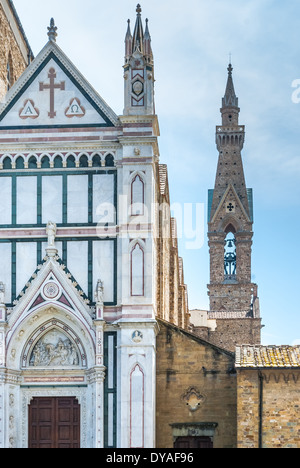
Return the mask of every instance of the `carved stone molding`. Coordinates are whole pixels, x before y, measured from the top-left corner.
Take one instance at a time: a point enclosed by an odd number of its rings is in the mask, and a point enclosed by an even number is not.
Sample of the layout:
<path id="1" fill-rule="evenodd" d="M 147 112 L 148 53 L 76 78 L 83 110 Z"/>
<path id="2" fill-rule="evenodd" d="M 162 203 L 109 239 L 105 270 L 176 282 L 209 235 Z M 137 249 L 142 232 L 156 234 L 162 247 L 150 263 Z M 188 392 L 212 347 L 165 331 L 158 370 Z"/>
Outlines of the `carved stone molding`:
<path id="1" fill-rule="evenodd" d="M 95 367 L 91 369 L 89 369 L 86 373 L 88 385 L 96 382 L 103 383 L 105 379 L 106 375 L 106 367 L 104 366 L 98 366 L 100 367 Z"/>
<path id="2" fill-rule="evenodd" d="M 32 399 L 38 397 L 76 397 L 80 405 L 81 435 L 81 448 L 88 448 L 88 443 L 87 439 L 88 435 L 87 416 L 88 413 L 87 408 L 88 404 L 87 399 L 87 389 L 82 387 L 72 387 L 68 388 L 41 388 L 37 389 L 33 388 L 26 389 L 22 389 L 22 410 L 21 414 L 22 428 L 22 448 L 27 448 L 28 444 L 28 407 Z"/>
<path id="3" fill-rule="evenodd" d="M 182 396 L 182 401 L 188 406 L 190 411 L 193 412 L 197 411 L 204 402 L 206 398 L 198 389 L 194 387 L 190 387 Z"/>
<path id="4" fill-rule="evenodd" d="M 0 372 L 0 383 L 5 383 L 15 385 L 20 385 L 22 380 L 21 379 L 21 372 L 19 371 L 8 369 L 2 369 Z"/>

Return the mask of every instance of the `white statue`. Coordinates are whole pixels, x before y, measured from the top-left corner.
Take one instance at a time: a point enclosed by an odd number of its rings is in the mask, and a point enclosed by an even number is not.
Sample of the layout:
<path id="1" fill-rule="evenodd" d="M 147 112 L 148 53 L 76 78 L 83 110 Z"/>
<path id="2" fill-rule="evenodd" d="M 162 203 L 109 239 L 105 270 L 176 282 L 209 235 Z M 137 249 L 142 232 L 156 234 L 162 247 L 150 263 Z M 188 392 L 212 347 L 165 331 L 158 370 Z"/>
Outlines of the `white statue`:
<path id="1" fill-rule="evenodd" d="M 57 228 L 56 224 L 50 221 L 49 221 L 46 228 L 46 232 L 48 237 L 48 247 L 55 247 L 55 240 L 57 229 Z"/>
<path id="2" fill-rule="evenodd" d="M 103 282 L 100 280 L 98 280 L 96 288 L 95 295 L 96 303 L 101 304 L 103 304 L 104 300 L 104 289 Z"/>

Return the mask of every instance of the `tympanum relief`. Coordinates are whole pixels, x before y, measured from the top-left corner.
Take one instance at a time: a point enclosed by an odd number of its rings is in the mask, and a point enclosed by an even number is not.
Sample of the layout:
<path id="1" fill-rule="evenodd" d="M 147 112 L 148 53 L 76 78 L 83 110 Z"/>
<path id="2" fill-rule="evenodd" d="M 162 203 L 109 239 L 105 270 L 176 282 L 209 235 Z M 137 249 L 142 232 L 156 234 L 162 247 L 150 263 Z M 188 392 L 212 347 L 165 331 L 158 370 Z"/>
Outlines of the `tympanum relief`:
<path id="1" fill-rule="evenodd" d="M 52 330 L 42 337 L 35 346 L 31 354 L 29 365 L 35 367 L 70 367 L 79 365 L 79 357 L 75 345 L 62 333 L 56 330 Z"/>

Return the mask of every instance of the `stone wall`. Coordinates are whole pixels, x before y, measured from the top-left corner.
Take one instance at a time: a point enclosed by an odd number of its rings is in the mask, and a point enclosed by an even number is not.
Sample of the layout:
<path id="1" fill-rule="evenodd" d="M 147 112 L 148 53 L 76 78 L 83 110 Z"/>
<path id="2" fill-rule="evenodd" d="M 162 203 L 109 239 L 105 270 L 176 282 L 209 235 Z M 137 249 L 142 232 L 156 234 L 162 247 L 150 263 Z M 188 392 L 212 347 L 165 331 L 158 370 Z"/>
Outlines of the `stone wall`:
<path id="1" fill-rule="evenodd" d="M 1 3 L 0 4 L 0 100 L 1 102 L 8 89 L 8 85 L 12 86 L 26 68 L 27 62 L 22 53 L 17 41 L 14 33 Z M 7 70 L 8 64 L 10 71 L 10 83 L 8 83 L 8 74 Z"/>
<path id="2" fill-rule="evenodd" d="M 300 373 L 300 369 L 281 369 L 277 368 L 268 370 L 264 369 L 262 371 L 247 369 L 242 369 L 238 370 L 237 386 L 238 404 L 237 408 L 238 436 L 238 448 L 283 448 L 300 448 L 300 389 L 299 385 Z"/>
<path id="3" fill-rule="evenodd" d="M 156 422 L 157 448 L 172 448 L 178 435 L 188 435 L 195 434 L 200 436 L 210 434 L 213 440 L 214 448 L 236 448 L 236 375 L 234 369 L 234 355 L 216 347 L 177 327 L 159 320 L 160 331 L 157 337 L 157 384 L 156 391 L 157 399 Z"/>
<path id="4" fill-rule="evenodd" d="M 169 189 L 167 169 L 167 165 L 157 165 L 156 169 L 157 177 L 157 187 L 160 189 L 156 191 L 157 215 L 157 223 L 156 248 L 157 254 L 156 258 L 157 264 L 157 317 L 179 326 L 183 328 L 187 328 L 189 324 L 189 317 L 187 287 L 184 282 L 184 278 L 183 259 L 179 257 L 177 235 L 176 220 L 171 217 Z"/>
<path id="5" fill-rule="evenodd" d="M 242 344 L 260 344 L 261 340 L 261 318 L 234 318 L 232 319 L 216 319 L 217 326 L 215 331 L 209 331 L 208 341 L 220 347 L 234 352 L 236 347 Z"/>

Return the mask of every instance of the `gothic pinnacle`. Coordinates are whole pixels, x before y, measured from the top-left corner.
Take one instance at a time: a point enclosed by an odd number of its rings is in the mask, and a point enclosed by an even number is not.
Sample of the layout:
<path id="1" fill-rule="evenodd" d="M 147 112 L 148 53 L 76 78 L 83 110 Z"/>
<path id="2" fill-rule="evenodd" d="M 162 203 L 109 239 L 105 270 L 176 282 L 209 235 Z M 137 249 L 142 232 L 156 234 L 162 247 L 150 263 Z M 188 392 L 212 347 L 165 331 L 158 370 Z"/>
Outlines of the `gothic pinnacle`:
<path id="1" fill-rule="evenodd" d="M 58 29 L 55 25 L 54 18 L 51 18 L 50 23 L 50 27 L 48 27 L 48 33 L 49 41 L 51 41 L 56 42 L 56 38 L 58 34 L 57 33 L 57 29 Z"/>
<path id="2" fill-rule="evenodd" d="M 140 4 L 138 4 L 136 9 L 137 15 L 135 27 L 133 35 L 133 52 L 137 50 L 139 50 L 142 54 L 143 52 L 144 33 L 143 28 L 141 16 L 141 12 L 142 10 Z"/>
<path id="3" fill-rule="evenodd" d="M 227 71 L 228 69 L 228 78 L 224 97 L 222 101 L 222 107 L 223 109 L 231 107 L 235 107 L 238 108 L 238 99 L 235 93 L 232 74 L 233 68 L 230 62 Z"/>

